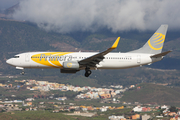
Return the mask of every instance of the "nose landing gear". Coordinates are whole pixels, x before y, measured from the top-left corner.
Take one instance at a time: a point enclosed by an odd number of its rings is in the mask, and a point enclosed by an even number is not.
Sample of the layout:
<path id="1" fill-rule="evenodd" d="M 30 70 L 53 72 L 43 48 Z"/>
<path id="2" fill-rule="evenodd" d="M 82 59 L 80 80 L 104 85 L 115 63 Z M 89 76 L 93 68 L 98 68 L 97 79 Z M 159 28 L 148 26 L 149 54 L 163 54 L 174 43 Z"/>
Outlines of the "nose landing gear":
<path id="1" fill-rule="evenodd" d="M 90 77 L 88 76 L 92 73 L 90 69 L 91 68 L 86 68 L 85 71 L 85 77 Z"/>
<path id="2" fill-rule="evenodd" d="M 24 69 L 23 67 L 16 67 L 16 69 L 21 70 L 23 71 L 19 74 L 24 75 L 25 74 Z"/>

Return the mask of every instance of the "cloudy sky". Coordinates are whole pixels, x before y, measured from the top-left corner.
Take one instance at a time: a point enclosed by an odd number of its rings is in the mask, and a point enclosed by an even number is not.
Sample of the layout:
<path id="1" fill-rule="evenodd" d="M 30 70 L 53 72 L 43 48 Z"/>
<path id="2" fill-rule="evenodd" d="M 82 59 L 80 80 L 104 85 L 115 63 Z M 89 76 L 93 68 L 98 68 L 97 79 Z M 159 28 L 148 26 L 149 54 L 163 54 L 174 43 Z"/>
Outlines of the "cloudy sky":
<path id="1" fill-rule="evenodd" d="M 120 31 L 139 30 L 141 31 L 146 30 L 155 30 L 162 24 L 168 24 L 170 29 L 180 29 L 180 9 L 179 4 L 180 6 L 180 0 L 172 0 L 174 1 L 166 0 L 0 0 L 1 9 L 4 3 L 4 8 L 13 4 L 20 2 L 20 9 L 16 10 L 14 14 L 13 13 L 13 18 L 19 20 L 25 20 L 30 21 L 36 23 L 39 27 L 44 29 L 48 31 L 53 30 L 61 33 L 65 33 L 73 31 L 95 31 L 100 28 L 106 27 L 110 29 L 114 32 Z"/>

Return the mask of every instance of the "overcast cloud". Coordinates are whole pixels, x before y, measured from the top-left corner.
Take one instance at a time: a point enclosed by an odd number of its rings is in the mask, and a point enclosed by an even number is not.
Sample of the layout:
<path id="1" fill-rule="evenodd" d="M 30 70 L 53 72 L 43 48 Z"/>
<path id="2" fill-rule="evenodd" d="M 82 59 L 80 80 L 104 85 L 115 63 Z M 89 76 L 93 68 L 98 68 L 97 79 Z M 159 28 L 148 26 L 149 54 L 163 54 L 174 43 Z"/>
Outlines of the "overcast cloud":
<path id="1" fill-rule="evenodd" d="M 95 31 L 99 28 L 106 27 L 110 29 L 114 32 L 120 31 L 137 30 L 154 30 L 158 28 L 162 24 L 168 24 L 171 29 L 180 29 L 180 15 L 179 13 L 180 9 L 179 4 L 180 6 L 180 0 L 172 0 L 174 1 L 166 0 L 24 0 L 20 2 L 20 9 L 15 11 L 13 17 L 14 19 L 30 21 L 36 23 L 39 27 L 44 29 L 48 31 L 53 30 L 61 33 L 65 33 L 75 31 Z"/>

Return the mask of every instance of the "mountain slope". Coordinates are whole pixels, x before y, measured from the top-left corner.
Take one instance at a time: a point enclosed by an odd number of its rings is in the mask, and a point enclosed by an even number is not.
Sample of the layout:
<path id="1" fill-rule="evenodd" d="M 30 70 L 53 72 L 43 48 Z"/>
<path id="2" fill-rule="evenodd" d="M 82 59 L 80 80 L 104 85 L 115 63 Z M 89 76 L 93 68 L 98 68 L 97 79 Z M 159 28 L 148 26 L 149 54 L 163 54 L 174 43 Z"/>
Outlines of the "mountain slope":
<path id="1" fill-rule="evenodd" d="M 6 21 L 0 20 L 0 42 L 1 40 L 0 49 L 1 51 L 12 52 L 18 52 L 37 51 L 58 50 L 53 47 L 53 45 L 49 45 L 58 42 L 66 43 L 74 46 L 75 47 L 79 46 L 78 42 L 77 42 L 72 38 L 68 36 L 60 35 L 56 35 L 50 34 L 37 28 L 35 25 L 29 24 L 22 22 L 10 21 Z"/>
<path id="2" fill-rule="evenodd" d="M 140 89 L 136 89 L 130 90 L 126 92 L 125 93 L 121 100 L 122 101 L 134 102 L 147 103 L 157 103 L 162 105 L 166 104 L 167 105 L 179 105 L 180 103 L 180 91 L 179 93 L 180 88 L 173 88 L 165 86 L 153 84 L 151 84 L 143 83 L 145 84 L 141 84 L 137 87 L 140 87 Z"/>

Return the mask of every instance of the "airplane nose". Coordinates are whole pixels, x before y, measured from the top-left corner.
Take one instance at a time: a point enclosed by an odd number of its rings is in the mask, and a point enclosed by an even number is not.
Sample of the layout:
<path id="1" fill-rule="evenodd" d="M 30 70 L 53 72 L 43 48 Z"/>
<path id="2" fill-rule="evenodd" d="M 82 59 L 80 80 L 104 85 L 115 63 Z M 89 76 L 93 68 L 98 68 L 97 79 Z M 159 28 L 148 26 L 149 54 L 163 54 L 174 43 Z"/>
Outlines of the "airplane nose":
<path id="1" fill-rule="evenodd" d="M 13 61 L 12 59 L 8 59 L 6 62 L 7 64 L 12 65 Z"/>

